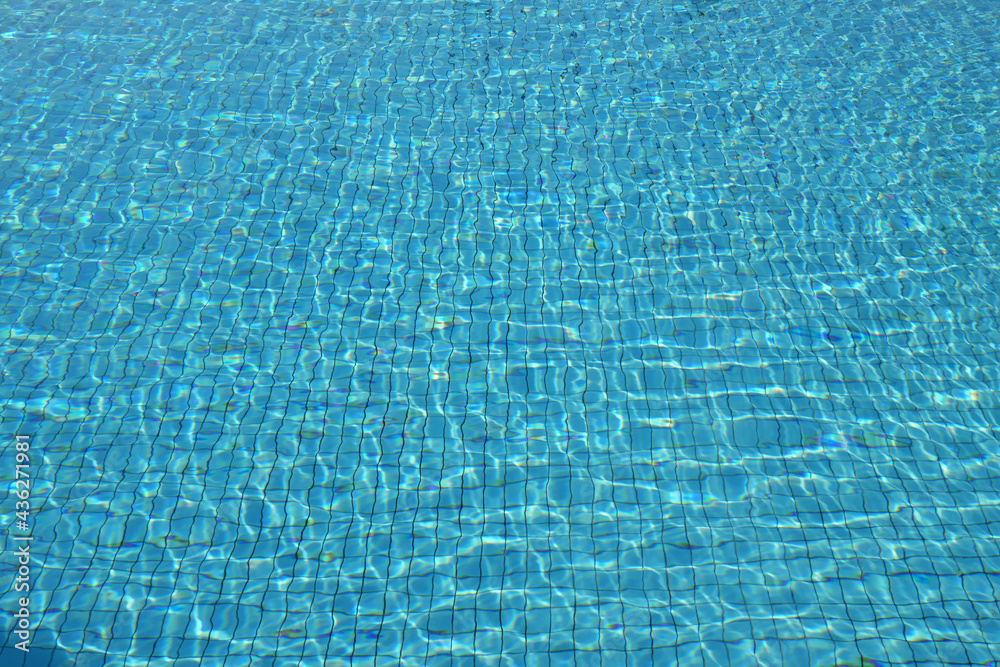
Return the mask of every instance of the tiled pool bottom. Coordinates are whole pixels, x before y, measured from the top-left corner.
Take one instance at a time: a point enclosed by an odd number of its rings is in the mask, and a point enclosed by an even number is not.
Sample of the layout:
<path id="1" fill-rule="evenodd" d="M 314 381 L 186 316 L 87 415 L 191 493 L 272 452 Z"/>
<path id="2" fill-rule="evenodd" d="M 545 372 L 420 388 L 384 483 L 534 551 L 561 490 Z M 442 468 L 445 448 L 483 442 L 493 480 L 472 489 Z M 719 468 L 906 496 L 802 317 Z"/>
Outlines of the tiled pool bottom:
<path id="1" fill-rule="evenodd" d="M 998 450 L 1000 199 L 997 194 L 997 8 L 992 4 L 700 3 L 151 3 L 8 4 L 0 9 L 0 188 L 4 465 L 14 471 L 14 433 L 32 438 L 32 664 L 81 666 L 656 665 L 990 665 L 1000 660 Z M 17 577 L 12 471 L 2 576 Z M 18 595 L 8 589 L 0 603 L 13 615 Z M 17 654 L 11 634 L 0 660 Z"/>

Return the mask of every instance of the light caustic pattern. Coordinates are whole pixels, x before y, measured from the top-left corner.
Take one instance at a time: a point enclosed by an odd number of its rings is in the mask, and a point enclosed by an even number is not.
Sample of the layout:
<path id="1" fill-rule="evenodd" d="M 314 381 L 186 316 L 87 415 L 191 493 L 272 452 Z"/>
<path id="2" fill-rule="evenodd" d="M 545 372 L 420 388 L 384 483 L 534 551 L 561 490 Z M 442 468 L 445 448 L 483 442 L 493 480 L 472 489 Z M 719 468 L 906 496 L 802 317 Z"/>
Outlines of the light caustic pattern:
<path id="1" fill-rule="evenodd" d="M 1000 659 L 997 595 L 998 359 L 998 77 L 995 3 L 637 2 L 60 2 L 0 7 L 0 215 L 2 428 L 38 442 L 37 514 L 36 644 L 75 665 L 467 665 L 985 665 Z"/>

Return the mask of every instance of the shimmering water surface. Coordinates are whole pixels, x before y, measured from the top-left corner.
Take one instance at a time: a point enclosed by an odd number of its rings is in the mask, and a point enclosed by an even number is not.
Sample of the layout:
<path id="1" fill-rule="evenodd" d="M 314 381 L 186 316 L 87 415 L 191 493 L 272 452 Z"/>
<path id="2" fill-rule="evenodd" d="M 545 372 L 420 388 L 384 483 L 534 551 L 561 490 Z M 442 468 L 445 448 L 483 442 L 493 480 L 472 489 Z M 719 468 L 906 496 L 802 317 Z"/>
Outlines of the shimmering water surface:
<path id="1" fill-rule="evenodd" d="M 14 613 L 14 433 L 31 436 L 33 664 L 82 666 L 646 665 L 995 665 L 1000 658 L 1000 443 L 998 439 L 1000 368 L 1000 5 L 990 0 L 504 2 L 15 0 L 0 7 L 0 321 L 5 537 L 3 613 Z"/>

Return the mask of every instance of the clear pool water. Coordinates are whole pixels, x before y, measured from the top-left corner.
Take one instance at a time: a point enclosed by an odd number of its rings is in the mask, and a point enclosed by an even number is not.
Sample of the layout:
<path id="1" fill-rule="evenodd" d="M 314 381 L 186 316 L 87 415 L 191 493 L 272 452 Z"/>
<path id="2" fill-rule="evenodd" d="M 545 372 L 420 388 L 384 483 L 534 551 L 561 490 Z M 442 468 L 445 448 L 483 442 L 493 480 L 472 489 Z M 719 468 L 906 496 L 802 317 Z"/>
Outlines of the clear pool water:
<path id="1" fill-rule="evenodd" d="M 506 2 L 13 0 L 0 6 L 0 333 L 5 535 L 3 615 L 15 613 L 14 434 L 32 438 L 32 654 L 4 645 L 5 664 L 214 667 L 390 665 L 759 666 L 995 665 L 1000 658 L 1000 442 L 998 436 L 1000 369 L 1000 5 L 991 0 Z"/>

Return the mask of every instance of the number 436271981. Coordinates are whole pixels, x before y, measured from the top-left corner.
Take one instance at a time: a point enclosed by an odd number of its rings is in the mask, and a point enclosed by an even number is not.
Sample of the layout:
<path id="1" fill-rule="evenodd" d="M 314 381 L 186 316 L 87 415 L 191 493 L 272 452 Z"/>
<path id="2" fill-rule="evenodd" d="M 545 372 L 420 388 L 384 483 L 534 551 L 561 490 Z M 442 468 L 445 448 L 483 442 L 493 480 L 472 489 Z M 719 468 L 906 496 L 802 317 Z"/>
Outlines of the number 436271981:
<path id="1" fill-rule="evenodd" d="M 17 451 L 16 458 L 16 478 L 15 483 L 16 495 L 20 499 L 16 504 L 16 510 L 17 526 L 23 530 L 28 530 L 27 524 L 30 507 L 28 500 L 30 496 L 30 476 L 28 471 L 30 462 L 27 450 L 30 445 L 26 442 L 16 442 Z"/>

